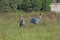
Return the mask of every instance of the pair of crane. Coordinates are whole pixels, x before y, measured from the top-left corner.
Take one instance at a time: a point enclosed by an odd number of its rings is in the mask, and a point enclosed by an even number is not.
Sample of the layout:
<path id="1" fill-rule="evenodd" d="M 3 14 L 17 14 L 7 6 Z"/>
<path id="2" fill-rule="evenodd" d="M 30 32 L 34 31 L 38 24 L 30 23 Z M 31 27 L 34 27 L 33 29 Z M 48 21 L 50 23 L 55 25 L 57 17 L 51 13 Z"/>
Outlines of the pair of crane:
<path id="1" fill-rule="evenodd" d="M 40 13 L 39 16 L 32 17 L 30 20 L 30 23 L 34 24 L 38 24 L 40 22 L 42 13 Z M 23 27 L 25 24 L 24 16 L 22 14 L 20 22 L 20 27 Z"/>

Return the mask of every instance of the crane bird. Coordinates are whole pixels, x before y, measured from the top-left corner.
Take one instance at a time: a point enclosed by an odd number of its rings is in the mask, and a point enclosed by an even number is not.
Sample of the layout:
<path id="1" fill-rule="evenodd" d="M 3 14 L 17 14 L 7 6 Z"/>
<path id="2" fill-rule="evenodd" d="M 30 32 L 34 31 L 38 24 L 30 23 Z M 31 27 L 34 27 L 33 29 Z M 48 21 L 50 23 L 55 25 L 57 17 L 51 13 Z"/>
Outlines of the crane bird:
<path id="1" fill-rule="evenodd" d="M 20 21 L 20 27 L 21 27 L 25 25 L 24 16 L 22 14 Z"/>
<path id="2" fill-rule="evenodd" d="M 35 23 L 38 24 L 39 24 L 39 21 L 40 23 L 42 13 L 40 13 L 38 17 L 37 15 L 35 18 Z"/>
<path id="3" fill-rule="evenodd" d="M 34 15 L 36 16 L 34 18 L 33 16 L 30 20 L 31 23 L 35 24 L 39 24 L 39 23 L 41 19 L 41 14 L 43 13 L 40 13 L 39 16 Z"/>

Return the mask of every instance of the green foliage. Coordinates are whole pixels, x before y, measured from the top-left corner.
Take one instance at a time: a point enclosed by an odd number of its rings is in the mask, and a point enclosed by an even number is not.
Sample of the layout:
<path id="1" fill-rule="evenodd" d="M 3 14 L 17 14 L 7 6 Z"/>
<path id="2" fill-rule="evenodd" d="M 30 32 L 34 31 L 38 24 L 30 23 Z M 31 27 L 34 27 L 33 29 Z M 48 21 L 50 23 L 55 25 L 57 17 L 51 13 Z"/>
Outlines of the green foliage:
<path id="1" fill-rule="evenodd" d="M 29 10 L 29 8 L 32 8 L 31 0 L 22 0 L 22 2 L 23 3 L 19 4 L 19 8 L 24 10 L 25 11 Z"/>
<path id="2" fill-rule="evenodd" d="M 0 0 L 0 12 L 4 12 L 15 11 L 17 7 L 17 4 L 18 0 Z"/>
<path id="3" fill-rule="evenodd" d="M 50 5 L 52 0 L 23 0 L 22 3 L 22 5 L 21 3 L 19 7 L 21 8 L 19 9 L 28 10 L 41 11 L 50 11 Z"/>
<path id="4" fill-rule="evenodd" d="M 50 11 L 50 5 L 52 1 L 53 0 L 43 0 L 42 5 L 42 11 Z"/>
<path id="5" fill-rule="evenodd" d="M 42 6 L 42 0 L 36 0 L 38 1 L 34 0 L 32 2 L 33 10 L 37 11 L 41 9 L 42 8 L 41 4 Z"/>
<path id="6" fill-rule="evenodd" d="M 21 10 L 28 11 L 43 11 L 41 10 L 46 11 L 50 10 L 50 6 L 51 0 L 0 0 L 0 12 L 6 12 L 17 11 L 17 8 L 19 10 L 23 9 Z"/>

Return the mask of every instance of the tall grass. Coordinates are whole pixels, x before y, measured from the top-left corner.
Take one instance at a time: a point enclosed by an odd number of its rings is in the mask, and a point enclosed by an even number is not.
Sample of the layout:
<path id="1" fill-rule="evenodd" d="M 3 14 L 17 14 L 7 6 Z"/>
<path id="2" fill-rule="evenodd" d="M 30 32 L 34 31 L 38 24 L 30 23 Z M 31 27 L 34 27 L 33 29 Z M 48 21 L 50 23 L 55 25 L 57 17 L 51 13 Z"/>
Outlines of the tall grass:
<path id="1" fill-rule="evenodd" d="M 45 14 L 45 11 L 42 15 L 42 18 L 40 24 L 34 25 L 30 23 L 29 22 L 29 18 L 33 15 L 39 15 L 39 12 L 30 13 L 26 13 L 22 12 L 24 13 L 10 13 L 2 14 L 0 12 L 0 40 L 60 40 L 60 13 L 46 12 Z M 22 28 L 19 27 L 20 17 L 22 14 L 24 14 L 25 19 L 26 23 L 26 25 Z"/>

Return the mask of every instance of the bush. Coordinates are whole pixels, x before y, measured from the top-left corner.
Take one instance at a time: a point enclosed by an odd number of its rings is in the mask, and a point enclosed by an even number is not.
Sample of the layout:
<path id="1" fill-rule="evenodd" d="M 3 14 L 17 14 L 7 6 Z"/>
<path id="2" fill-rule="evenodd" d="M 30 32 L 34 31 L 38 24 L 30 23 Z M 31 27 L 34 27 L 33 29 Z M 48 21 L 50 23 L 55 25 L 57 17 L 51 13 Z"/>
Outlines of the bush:
<path id="1" fill-rule="evenodd" d="M 50 5 L 52 1 L 53 0 L 43 0 L 42 5 L 41 11 L 50 11 Z"/>
<path id="2" fill-rule="evenodd" d="M 15 0 L 0 0 L 0 12 L 4 12 L 15 11 L 17 7 L 17 2 L 19 1 Z"/>
<path id="3" fill-rule="evenodd" d="M 50 11 L 50 5 L 52 0 L 24 0 L 21 2 L 23 3 L 19 5 L 19 8 L 25 11 L 29 10 L 32 11 L 30 10 L 37 11 Z"/>
<path id="4" fill-rule="evenodd" d="M 0 0 L 0 12 L 9 12 L 14 11 L 21 10 L 21 9 L 25 11 L 49 11 L 50 9 L 51 0 Z"/>

